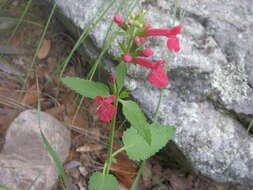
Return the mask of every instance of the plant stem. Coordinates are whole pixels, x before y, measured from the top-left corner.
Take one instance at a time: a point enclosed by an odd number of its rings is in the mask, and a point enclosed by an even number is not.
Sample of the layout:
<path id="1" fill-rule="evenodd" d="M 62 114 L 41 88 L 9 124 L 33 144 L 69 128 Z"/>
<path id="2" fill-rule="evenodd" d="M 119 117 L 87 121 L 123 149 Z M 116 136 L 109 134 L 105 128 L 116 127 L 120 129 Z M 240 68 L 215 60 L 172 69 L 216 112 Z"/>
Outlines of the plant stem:
<path id="1" fill-rule="evenodd" d="M 162 88 L 161 90 L 160 88 L 160 93 L 158 102 L 154 116 L 153 122 L 157 122 L 159 110 L 160 108 L 162 97 L 164 92 L 164 88 Z"/>
<path id="2" fill-rule="evenodd" d="M 113 119 L 111 123 L 110 129 L 109 142 L 109 149 L 107 159 L 108 157 L 107 166 L 105 168 L 105 174 L 109 174 L 110 168 L 112 161 L 113 147 L 115 131 L 116 121 L 117 115 L 116 113 L 113 117 Z M 116 100 L 114 105 L 116 108 L 117 111 L 119 99 L 119 93 L 117 89 L 115 82 L 114 85 L 114 90 L 116 87 Z"/>
<path id="3" fill-rule="evenodd" d="M 132 185 L 130 190 L 136 190 L 136 189 L 138 185 L 138 183 L 140 179 L 142 173 L 145 167 L 145 161 L 144 159 L 141 163 L 138 171 L 135 179 Z"/>
<path id="4" fill-rule="evenodd" d="M 116 151 L 112 154 L 112 157 L 114 157 L 119 153 L 125 150 L 126 148 L 124 146 L 122 147 Z"/>

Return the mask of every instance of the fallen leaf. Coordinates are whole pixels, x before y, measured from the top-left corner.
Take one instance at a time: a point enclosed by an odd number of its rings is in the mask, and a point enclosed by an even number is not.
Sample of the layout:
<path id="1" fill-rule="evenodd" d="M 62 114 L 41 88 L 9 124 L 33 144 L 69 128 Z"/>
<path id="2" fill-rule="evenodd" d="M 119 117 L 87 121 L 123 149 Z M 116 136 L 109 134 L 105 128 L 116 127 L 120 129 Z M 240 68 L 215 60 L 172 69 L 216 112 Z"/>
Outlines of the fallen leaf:
<path id="1" fill-rule="evenodd" d="M 42 43 L 41 47 L 38 54 L 38 59 L 42 59 L 46 58 L 50 50 L 51 46 L 51 41 L 46 39 L 44 39 Z"/>
<path id="2" fill-rule="evenodd" d="M 37 103 L 38 97 L 38 93 L 37 88 L 35 83 L 34 85 L 33 85 L 27 89 L 29 90 L 26 91 L 26 93 L 22 101 L 23 104 L 33 105 Z"/>
<path id="3" fill-rule="evenodd" d="M 121 182 L 119 185 L 119 190 L 129 190 L 129 188 L 125 187 Z"/>
<path id="4" fill-rule="evenodd" d="M 87 144 L 85 145 L 84 145 L 80 147 L 79 147 L 75 150 L 78 152 L 88 152 L 97 151 L 103 149 L 103 146 L 99 144 Z"/>
<path id="5" fill-rule="evenodd" d="M 124 155 L 123 154 L 119 154 L 116 156 L 116 160 L 118 161 L 112 163 L 111 168 L 111 172 L 118 178 L 120 182 L 126 186 L 128 188 L 130 188 L 134 179 L 135 178 L 138 167 L 135 162 L 129 159 Z M 107 157 L 105 156 L 107 155 L 102 154 L 100 157 L 100 158 L 104 163 Z"/>

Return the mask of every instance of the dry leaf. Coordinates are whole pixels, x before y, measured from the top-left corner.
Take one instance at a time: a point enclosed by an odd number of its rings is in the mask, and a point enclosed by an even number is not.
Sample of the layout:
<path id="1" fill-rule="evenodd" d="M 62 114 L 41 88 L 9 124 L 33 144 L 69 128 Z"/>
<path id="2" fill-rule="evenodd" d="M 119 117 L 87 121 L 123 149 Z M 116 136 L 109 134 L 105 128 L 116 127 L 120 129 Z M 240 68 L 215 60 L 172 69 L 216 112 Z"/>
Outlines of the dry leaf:
<path id="1" fill-rule="evenodd" d="M 46 39 L 44 39 L 42 43 L 41 47 L 38 54 L 38 59 L 42 59 L 46 58 L 50 50 L 51 46 L 51 41 Z"/>
<path id="2" fill-rule="evenodd" d="M 37 85 L 32 85 L 26 92 L 26 93 L 22 101 L 23 104 L 33 105 L 37 103 L 38 96 L 38 92 L 36 86 Z"/>
<path id="3" fill-rule="evenodd" d="M 88 152 L 97 151 L 103 149 L 103 146 L 99 144 L 87 144 L 85 145 L 84 145 L 80 147 L 79 147 L 75 150 L 78 152 Z"/>
<path id="4" fill-rule="evenodd" d="M 113 174 L 117 177 L 122 184 L 123 184 L 128 188 L 130 188 L 134 179 L 136 175 L 137 169 L 138 167 L 135 162 L 129 159 L 124 155 L 122 154 L 118 154 L 116 157 L 117 162 L 113 162 L 111 166 L 111 170 Z M 100 157 L 103 162 L 106 160 L 106 155 L 101 155 L 101 157 Z"/>
<path id="5" fill-rule="evenodd" d="M 129 188 L 126 188 L 121 182 L 119 185 L 119 190 L 129 190 Z"/>

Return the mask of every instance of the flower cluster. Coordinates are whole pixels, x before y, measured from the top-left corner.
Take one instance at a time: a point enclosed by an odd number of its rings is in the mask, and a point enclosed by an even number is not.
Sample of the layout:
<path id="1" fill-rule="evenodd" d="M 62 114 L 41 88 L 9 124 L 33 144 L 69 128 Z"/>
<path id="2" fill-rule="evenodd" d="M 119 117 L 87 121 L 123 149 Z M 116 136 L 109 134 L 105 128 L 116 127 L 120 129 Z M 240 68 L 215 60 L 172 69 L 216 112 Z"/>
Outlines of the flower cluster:
<path id="1" fill-rule="evenodd" d="M 148 58 L 152 57 L 154 53 L 151 48 L 145 48 L 144 45 L 148 38 L 154 36 L 160 36 L 167 37 L 167 48 L 171 51 L 176 52 L 180 51 L 180 45 L 179 38 L 176 36 L 181 33 L 182 25 L 176 26 L 172 28 L 163 28 L 159 29 L 153 28 L 151 24 L 143 22 L 143 18 L 144 12 L 140 14 L 133 14 L 129 21 L 125 22 L 119 15 L 114 16 L 114 20 L 123 30 L 130 37 L 128 40 L 127 45 L 122 45 L 120 46 L 123 53 L 121 58 L 126 64 L 131 62 L 146 68 L 150 69 L 148 76 L 148 81 L 156 87 L 160 88 L 165 87 L 168 83 L 168 77 L 164 66 L 165 62 L 164 60 L 152 61 Z"/>
<path id="2" fill-rule="evenodd" d="M 106 98 L 104 98 L 100 96 L 96 96 L 95 99 L 96 103 L 99 104 L 98 108 L 97 112 L 98 110 L 99 115 L 99 119 L 104 122 L 108 122 L 112 120 L 113 117 L 116 113 L 116 107 L 110 103 L 113 103 L 115 101 L 115 97 L 114 96 L 110 96 Z"/>

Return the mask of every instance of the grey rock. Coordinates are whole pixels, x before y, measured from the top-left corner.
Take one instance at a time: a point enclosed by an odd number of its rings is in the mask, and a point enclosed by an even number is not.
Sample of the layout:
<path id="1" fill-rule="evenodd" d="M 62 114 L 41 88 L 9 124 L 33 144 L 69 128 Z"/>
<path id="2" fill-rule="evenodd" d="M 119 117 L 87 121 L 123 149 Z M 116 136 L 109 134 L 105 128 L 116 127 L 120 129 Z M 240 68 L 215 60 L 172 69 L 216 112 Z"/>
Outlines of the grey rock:
<path id="1" fill-rule="evenodd" d="M 242 116 L 249 118 L 253 116 L 253 68 L 252 63 L 253 47 L 253 4 L 251 0 L 237 1 L 238 0 L 210 1 L 194 0 L 196 1 L 180 1 L 180 10 L 185 12 L 184 27 L 181 37 L 181 43 L 182 49 L 180 53 L 168 55 L 164 39 L 160 38 L 152 38 L 148 44 L 154 49 L 155 58 L 164 57 L 169 64 L 170 85 L 165 89 L 159 116 L 159 122 L 166 124 L 174 124 L 177 128 L 177 133 L 173 140 L 182 152 L 195 171 L 222 183 L 238 183 L 253 186 L 253 175 L 252 171 L 253 163 L 253 143 L 249 140 L 244 126 L 235 118 Z M 126 86 L 133 96 L 140 104 L 147 115 L 152 118 L 158 101 L 159 91 L 150 85 L 146 80 L 147 70 L 133 65 L 129 65 Z M 74 3 L 70 0 L 58 0 L 57 3 L 62 15 L 69 19 L 78 27 L 85 28 L 93 17 L 98 14 L 101 6 L 106 7 L 110 1 L 92 0 L 78 0 Z M 146 20 L 155 27 L 170 27 L 173 9 L 173 0 L 141 0 L 141 7 L 147 10 Z M 93 59 L 97 57 L 98 51 L 102 46 L 106 31 L 119 3 L 117 0 L 116 5 L 112 8 L 102 21 L 90 34 L 85 46 L 85 53 Z M 109 71 L 114 71 L 114 65 L 111 58 L 119 52 L 116 41 L 109 48 L 109 55 L 104 61 L 105 68 Z M 73 25 L 68 25 L 69 30 L 73 31 Z M 181 20 L 178 15 L 177 24 Z"/>
<path id="2" fill-rule="evenodd" d="M 39 176 L 32 189 L 40 190 L 51 189 L 54 184 L 56 183 L 58 175 L 54 164 L 44 145 L 40 132 L 38 114 L 36 110 L 28 110 L 21 113 L 11 124 L 6 135 L 6 142 L 0 155 L 0 184 L 4 184 L 12 189 L 19 190 L 23 190 L 27 188 L 37 176 Z M 41 129 L 56 152 L 62 162 L 64 162 L 67 158 L 70 146 L 70 132 L 61 123 L 51 116 L 49 114 L 41 112 L 40 115 L 40 125 Z"/>

